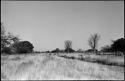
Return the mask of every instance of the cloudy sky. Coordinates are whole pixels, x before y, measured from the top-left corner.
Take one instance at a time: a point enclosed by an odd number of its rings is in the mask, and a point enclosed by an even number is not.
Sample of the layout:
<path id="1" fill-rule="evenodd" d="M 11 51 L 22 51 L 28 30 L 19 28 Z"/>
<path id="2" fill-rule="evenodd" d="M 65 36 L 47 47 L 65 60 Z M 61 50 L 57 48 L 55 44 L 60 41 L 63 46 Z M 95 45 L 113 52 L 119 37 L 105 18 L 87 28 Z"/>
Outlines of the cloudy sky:
<path id="1" fill-rule="evenodd" d="M 73 49 L 77 50 L 78 49 L 80 48 L 85 50 L 90 48 L 88 45 L 88 39 L 91 34 L 98 33 L 101 37 L 99 41 L 99 45 L 98 48 L 108 44 L 111 44 L 111 40 L 115 40 L 119 38 L 124 37 L 124 2 L 122 1 L 99 1 L 101 2 L 95 1 L 2 1 L 1 4 L 1 21 L 5 27 L 7 31 L 11 32 L 15 35 L 19 35 L 19 36 L 22 40 L 26 40 L 31 42 L 35 46 L 34 50 L 44 51 L 47 50 L 52 50 L 56 48 L 64 49 L 64 41 L 67 40 L 72 40 L 73 44 Z"/>

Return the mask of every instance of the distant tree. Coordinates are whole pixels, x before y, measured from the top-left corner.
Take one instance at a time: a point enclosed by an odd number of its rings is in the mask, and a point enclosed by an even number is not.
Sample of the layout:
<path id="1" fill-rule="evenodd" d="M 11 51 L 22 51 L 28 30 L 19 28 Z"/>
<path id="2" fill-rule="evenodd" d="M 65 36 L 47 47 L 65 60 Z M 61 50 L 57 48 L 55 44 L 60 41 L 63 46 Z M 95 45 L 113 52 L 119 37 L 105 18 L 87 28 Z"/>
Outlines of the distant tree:
<path id="1" fill-rule="evenodd" d="M 69 54 L 69 49 L 72 48 L 72 41 L 70 40 L 66 40 L 65 43 L 65 51 L 66 49 Z"/>
<path id="2" fill-rule="evenodd" d="M 34 46 L 28 41 L 19 41 L 21 42 L 17 42 L 12 45 L 11 45 L 10 49 L 11 48 L 13 53 L 29 53 L 33 52 L 33 50 Z"/>
<path id="3" fill-rule="evenodd" d="M 119 52 L 120 54 L 119 55 L 123 53 L 124 54 L 125 54 L 125 49 L 124 51 L 125 47 L 125 38 L 122 38 L 112 41 L 112 44 L 110 45 L 105 46 L 101 48 L 101 51 L 104 52 L 116 52 L 116 56 Z M 121 51 L 122 53 L 120 53 Z"/>
<path id="4" fill-rule="evenodd" d="M 51 53 L 59 53 L 60 51 L 59 47 L 58 49 L 57 47 L 56 49 L 51 51 Z"/>
<path id="5" fill-rule="evenodd" d="M 125 53 L 125 38 L 122 38 L 118 39 L 114 41 L 113 40 L 113 44 L 111 44 L 111 47 L 112 51 L 116 51 L 114 52 L 118 51 L 123 52 Z"/>
<path id="6" fill-rule="evenodd" d="M 101 51 L 104 52 L 111 52 L 112 51 L 111 46 L 107 45 L 103 47 L 101 47 Z"/>
<path id="7" fill-rule="evenodd" d="M 100 38 L 100 36 L 96 33 L 93 35 L 91 35 L 88 41 L 88 43 L 91 48 L 94 52 L 95 53 L 97 48 L 98 42 Z"/>
<path id="8" fill-rule="evenodd" d="M 47 51 L 44 52 L 46 53 L 51 53 L 49 50 Z"/>
<path id="9" fill-rule="evenodd" d="M 66 40 L 65 43 L 65 52 L 70 53 L 76 51 L 72 49 L 72 41 L 70 40 Z"/>
<path id="10" fill-rule="evenodd" d="M 84 51 L 82 49 L 78 49 L 77 51 L 78 53 L 82 53 Z"/>
<path id="11" fill-rule="evenodd" d="M 97 49 L 93 50 L 94 49 L 89 49 L 84 52 L 88 53 L 92 53 L 93 51 L 97 52 L 98 50 Z"/>
<path id="12" fill-rule="evenodd" d="M 64 50 L 66 53 L 72 53 L 76 51 L 71 48 L 69 48 Z"/>

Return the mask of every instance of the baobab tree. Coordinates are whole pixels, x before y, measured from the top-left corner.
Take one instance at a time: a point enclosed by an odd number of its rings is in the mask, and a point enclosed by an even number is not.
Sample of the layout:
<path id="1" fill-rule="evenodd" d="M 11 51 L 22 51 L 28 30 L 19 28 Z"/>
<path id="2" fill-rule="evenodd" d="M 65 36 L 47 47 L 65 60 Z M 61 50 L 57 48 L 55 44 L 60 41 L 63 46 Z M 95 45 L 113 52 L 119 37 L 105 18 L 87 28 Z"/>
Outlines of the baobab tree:
<path id="1" fill-rule="evenodd" d="M 91 48 L 94 52 L 94 54 L 97 48 L 98 42 L 100 38 L 100 34 L 99 36 L 96 32 L 95 34 L 91 35 L 88 41 L 88 43 Z"/>

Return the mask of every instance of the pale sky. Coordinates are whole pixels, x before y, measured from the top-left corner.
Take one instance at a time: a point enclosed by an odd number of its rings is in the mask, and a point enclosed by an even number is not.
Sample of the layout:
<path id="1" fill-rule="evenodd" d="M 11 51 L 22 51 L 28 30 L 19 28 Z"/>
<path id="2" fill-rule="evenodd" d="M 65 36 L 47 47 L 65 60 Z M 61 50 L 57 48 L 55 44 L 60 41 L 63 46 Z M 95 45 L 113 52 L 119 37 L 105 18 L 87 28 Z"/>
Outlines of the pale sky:
<path id="1" fill-rule="evenodd" d="M 64 41 L 67 40 L 72 40 L 73 46 L 71 47 L 76 50 L 81 49 L 85 50 L 90 48 L 88 45 L 88 38 L 89 38 L 91 34 L 98 33 L 101 37 L 99 41 L 99 44 L 98 49 L 103 46 L 106 45 L 111 44 L 111 40 L 115 40 L 124 37 L 124 2 L 122 1 L 71 1 L 1 1 L 1 21 L 5 27 L 7 31 L 11 32 L 15 35 L 19 35 L 19 36 L 22 40 L 23 41 L 30 41 L 34 46 L 34 50 L 41 51 L 52 50 L 56 48 L 64 49 Z"/>

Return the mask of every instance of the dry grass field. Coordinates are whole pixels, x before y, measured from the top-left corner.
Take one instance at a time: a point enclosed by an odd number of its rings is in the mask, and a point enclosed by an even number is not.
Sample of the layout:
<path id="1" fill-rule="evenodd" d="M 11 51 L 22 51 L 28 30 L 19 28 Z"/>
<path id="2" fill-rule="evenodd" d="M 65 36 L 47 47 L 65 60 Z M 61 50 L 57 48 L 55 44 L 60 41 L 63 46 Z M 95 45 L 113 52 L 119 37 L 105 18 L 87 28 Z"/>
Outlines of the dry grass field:
<path id="1" fill-rule="evenodd" d="M 102 55 L 98 55 L 90 53 L 91 54 L 85 53 L 74 53 L 68 54 L 64 53 L 66 54 L 59 54 L 58 56 L 71 59 L 76 59 L 88 62 L 98 63 L 102 64 L 111 65 L 124 66 L 124 56 L 120 56 L 110 55 L 104 55 L 106 54 Z"/>
<path id="2" fill-rule="evenodd" d="M 123 65 L 124 65 L 124 57 L 116 57 L 98 56 L 92 55 L 86 56 L 88 55 L 74 54 L 59 54 L 61 55 L 53 54 L 42 53 L 40 54 L 34 54 L 24 55 L 26 54 L 18 55 L 1 55 L 1 80 L 124 80 L 124 66 L 120 66 Z M 108 65 L 94 62 L 86 60 L 80 60 L 77 58 L 81 58 L 81 57 L 83 58 L 92 59 L 92 58 L 97 60 L 98 59 L 107 59 L 108 57 L 108 62 L 114 62 L 118 64 L 119 65 Z M 68 57 L 72 57 L 70 56 L 74 57 L 73 56 L 77 59 L 71 58 L 65 58 Z M 117 59 L 119 60 L 116 60 Z"/>

